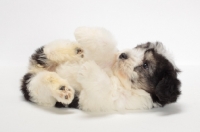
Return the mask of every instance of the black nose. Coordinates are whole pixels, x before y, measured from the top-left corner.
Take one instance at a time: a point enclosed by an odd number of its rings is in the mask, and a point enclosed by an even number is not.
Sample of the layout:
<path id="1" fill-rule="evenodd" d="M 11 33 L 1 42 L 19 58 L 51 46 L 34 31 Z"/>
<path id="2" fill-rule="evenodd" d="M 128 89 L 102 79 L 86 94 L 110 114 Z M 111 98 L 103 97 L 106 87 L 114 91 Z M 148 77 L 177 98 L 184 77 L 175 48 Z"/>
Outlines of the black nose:
<path id="1" fill-rule="evenodd" d="M 125 53 L 121 53 L 119 57 L 121 59 L 128 59 L 128 57 Z"/>

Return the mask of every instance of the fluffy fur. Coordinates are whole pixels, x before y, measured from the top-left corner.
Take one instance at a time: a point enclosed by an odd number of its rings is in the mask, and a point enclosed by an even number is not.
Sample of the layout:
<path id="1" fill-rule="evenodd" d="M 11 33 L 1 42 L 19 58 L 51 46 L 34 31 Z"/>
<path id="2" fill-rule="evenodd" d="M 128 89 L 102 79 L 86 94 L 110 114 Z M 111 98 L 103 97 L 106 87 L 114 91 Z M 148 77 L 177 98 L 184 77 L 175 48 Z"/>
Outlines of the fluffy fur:
<path id="1" fill-rule="evenodd" d="M 114 111 L 140 109 L 148 109 L 159 106 L 163 106 L 169 103 L 175 102 L 180 94 L 180 82 L 177 78 L 178 69 L 172 59 L 172 58 L 161 43 L 149 43 L 138 45 L 137 47 L 120 52 L 116 49 L 116 43 L 111 34 L 106 30 L 102 28 L 89 28 L 83 27 L 77 29 L 75 32 L 76 42 L 57 41 L 47 45 L 37 50 L 31 57 L 29 70 L 22 80 L 22 85 L 21 89 L 24 95 L 25 99 L 44 106 L 53 106 L 62 107 L 68 105 L 72 107 L 78 105 L 78 108 L 87 111 Z"/>
<path id="2" fill-rule="evenodd" d="M 63 106 L 65 106 L 65 104 L 70 104 L 74 98 L 74 95 L 75 91 L 70 85 L 67 80 L 65 80 L 62 78 L 55 72 L 57 67 L 65 63 L 66 62 L 70 62 L 71 64 L 79 62 L 84 58 L 83 51 L 80 47 L 80 46 L 77 42 L 73 42 L 66 40 L 58 40 L 50 43 L 37 49 L 33 55 L 31 56 L 29 65 L 28 72 L 23 78 L 22 80 L 21 89 L 23 93 L 26 100 L 36 103 L 43 106 L 52 106 L 61 107 L 58 102 L 62 102 Z"/>

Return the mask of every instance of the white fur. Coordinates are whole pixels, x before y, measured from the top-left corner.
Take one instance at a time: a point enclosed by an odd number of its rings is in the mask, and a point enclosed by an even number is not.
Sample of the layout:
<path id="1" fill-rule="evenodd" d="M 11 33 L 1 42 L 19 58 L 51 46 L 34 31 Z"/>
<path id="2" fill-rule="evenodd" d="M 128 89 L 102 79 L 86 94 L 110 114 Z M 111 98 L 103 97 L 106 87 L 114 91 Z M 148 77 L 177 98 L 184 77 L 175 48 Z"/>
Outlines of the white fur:
<path id="1" fill-rule="evenodd" d="M 117 53 L 118 53 L 117 44 L 114 38 L 111 33 L 107 30 L 103 28 L 92 28 L 84 27 L 80 27 L 76 29 L 74 34 L 77 41 L 83 49 L 85 58 L 89 60 L 94 60 L 102 69 L 107 70 L 109 71 L 111 67 L 114 64 Z"/>
<path id="2" fill-rule="evenodd" d="M 78 28 L 75 32 L 76 39 L 84 50 L 84 55 L 88 61 L 82 62 L 76 65 L 67 63 L 57 68 L 57 73 L 62 77 L 69 81 L 71 85 L 75 85 L 76 90 L 80 90 L 79 100 L 79 105 L 80 109 L 87 111 L 117 111 L 135 109 L 148 109 L 153 107 L 153 103 L 151 98 L 149 94 L 143 90 L 139 89 L 132 89 L 131 87 L 130 80 L 128 80 L 122 81 L 116 73 L 115 71 L 120 69 L 115 68 L 114 64 L 118 61 L 118 55 L 119 53 L 116 47 L 115 42 L 108 31 L 104 29 L 100 28 L 89 28 L 83 27 L 85 28 Z M 77 89 L 80 85 L 82 88 Z M 129 70 L 125 72 L 130 72 Z"/>
<path id="3" fill-rule="evenodd" d="M 39 72 L 32 80 L 29 85 L 29 90 L 31 91 L 32 101 L 37 103 L 41 105 L 46 105 L 53 106 L 57 100 L 68 105 L 73 99 L 62 99 L 60 95 L 64 94 L 63 96 L 70 94 L 73 98 L 72 93 L 75 92 L 71 89 L 74 88 L 76 92 L 79 97 L 79 105 L 80 109 L 87 111 L 120 111 L 138 109 L 148 109 L 152 108 L 154 104 L 150 96 L 150 94 L 143 90 L 136 87 L 138 86 L 132 86 L 130 79 L 134 77 L 137 78 L 137 74 L 132 73 L 133 67 L 142 63 L 144 51 L 139 49 L 135 50 L 130 50 L 122 51 L 128 53 L 130 57 L 130 61 L 123 62 L 118 58 L 121 53 L 116 47 L 116 43 L 110 32 L 102 28 L 91 28 L 84 27 L 78 28 L 75 32 L 75 36 L 78 43 L 75 42 L 65 45 L 65 42 L 61 41 L 54 42 L 45 48 L 45 54 L 47 54 L 47 57 L 56 62 L 56 66 L 53 73 L 48 72 L 50 71 L 43 72 Z M 83 50 L 83 54 L 79 55 L 74 54 L 75 45 L 79 45 Z M 57 89 L 61 86 L 64 85 L 71 91 L 62 92 Z M 57 81 L 51 82 L 45 81 L 48 76 L 52 76 L 52 77 L 57 79 Z M 81 55 L 84 55 L 84 58 L 81 58 Z M 48 70 L 47 68 L 42 70 Z M 58 54 L 58 56 L 54 55 Z"/>
<path id="4" fill-rule="evenodd" d="M 61 77 L 55 72 L 57 67 L 65 63 L 65 62 L 69 62 L 71 64 L 79 62 L 83 60 L 83 56 L 82 52 L 78 53 L 77 54 L 77 49 L 81 48 L 80 47 L 78 43 L 67 40 L 56 40 L 44 46 L 43 51 L 44 49 L 44 54 L 42 54 L 42 57 L 46 57 L 46 59 L 41 58 L 40 60 L 45 62 L 46 64 L 45 66 L 38 64 L 32 59 L 30 61 L 30 65 L 27 73 L 31 73 L 33 77 L 29 80 L 29 82 L 27 86 L 27 88 L 30 93 L 31 101 L 43 106 L 54 106 L 56 102 L 57 101 L 61 102 L 64 104 L 69 104 L 73 100 L 75 92 L 73 88 L 67 80 Z M 65 86 L 65 90 L 59 90 L 60 86 Z"/>
<path id="5" fill-rule="evenodd" d="M 30 91 L 31 101 L 43 106 L 54 106 L 57 100 L 65 104 L 69 104 L 72 100 L 74 97 L 74 89 L 69 85 L 67 81 L 61 78 L 55 73 L 53 72 L 44 71 L 40 72 L 34 76 L 28 85 L 28 90 Z M 67 87 L 62 91 L 58 89 L 62 86 L 63 86 Z M 67 96 L 67 99 L 64 98 Z"/>
<path id="6" fill-rule="evenodd" d="M 79 105 L 80 103 L 80 108 L 87 111 L 120 111 L 138 109 L 147 109 L 152 108 L 152 101 L 150 95 L 144 91 L 139 89 L 125 89 L 121 83 L 117 76 L 113 75 L 112 76 L 108 76 L 95 62 L 91 61 L 92 62 L 86 62 L 82 67 L 81 71 L 80 71 L 78 80 L 81 84 L 83 88 L 79 97 L 80 100 Z"/>

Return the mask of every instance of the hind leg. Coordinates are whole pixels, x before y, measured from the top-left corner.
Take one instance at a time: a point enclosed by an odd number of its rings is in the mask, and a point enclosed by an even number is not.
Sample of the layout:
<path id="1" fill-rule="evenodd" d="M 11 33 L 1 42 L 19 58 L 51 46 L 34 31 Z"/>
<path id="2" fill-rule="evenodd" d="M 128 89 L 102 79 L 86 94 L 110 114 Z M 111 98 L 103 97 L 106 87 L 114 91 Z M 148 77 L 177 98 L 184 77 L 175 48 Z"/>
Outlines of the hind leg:
<path id="1" fill-rule="evenodd" d="M 84 58 L 83 52 L 78 43 L 69 41 L 67 40 L 58 40 L 50 43 L 37 49 L 32 55 L 30 59 L 30 62 L 29 71 L 33 72 L 37 72 L 45 70 L 51 71 L 55 71 L 56 67 L 65 62 L 74 62 L 82 60 L 83 56 Z"/>
<path id="2" fill-rule="evenodd" d="M 74 97 L 74 90 L 68 83 L 68 82 L 60 77 L 54 72 L 53 72 L 44 71 L 39 73 L 33 74 L 29 73 L 25 75 L 22 81 L 22 84 L 21 89 L 23 93 L 26 100 L 37 103 L 38 104 L 44 106 L 53 106 L 55 105 L 57 101 L 62 103 L 65 104 L 70 104 L 72 101 Z"/>

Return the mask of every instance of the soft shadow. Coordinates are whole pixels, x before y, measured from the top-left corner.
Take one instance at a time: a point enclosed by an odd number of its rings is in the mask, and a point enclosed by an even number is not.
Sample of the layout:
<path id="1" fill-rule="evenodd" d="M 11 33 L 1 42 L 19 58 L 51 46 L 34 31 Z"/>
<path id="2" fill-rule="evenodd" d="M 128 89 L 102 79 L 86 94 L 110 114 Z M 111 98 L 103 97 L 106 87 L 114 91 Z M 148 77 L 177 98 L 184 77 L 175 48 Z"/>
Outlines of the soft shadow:
<path id="1" fill-rule="evenodd" d="M 60 115 L 64 115 L 69 114 L 67 115 L 71 114 L 74 114 L 75 112 L 75 110 L 70 108 L 57 108 L 53 107 L 47 108 L 49 107 L 36 106 L 43 110 L 51 113 Z"/>
<path id="2" fill-rule="evenodd" d="M 32 102 L 26 101 L 22 96 L 21 99 L 24 103 L 26 103 L 30 106 L 34 108 L 38 109 L 52 113 L 62 115 L 68 114 L 72 114 L 76 112 L 74 111 L 77 109 L 67 108 L 68 107 L 64 108 L 60 108 L 52 107 L 48 107 L 40 106 Z"/>
<path id="3" fill-rule="evenodd" d="M 141 113 L 150 114 L 155 113 L 159 115 L 160 116 L 168 116 L 182 113 L 183 112 L 182 105 L 179 103 L 171 104 L 167 105 L 164 107 L 155 108 L 148 110 L 134 110 L 119 112 L 120 111 L 116 112 L 85 112 L 78 109 L 68 108 L 62 108 L 50 107 L 46 107 L 40 106 L 34 103 L 26 101 L 22 96 L 21 99 L 22 101 L 27 103 L 28 104 L 32 107 L 42 110 L 52 113 L 60 115 L 70 114 L 74 114 L 78 112 L 77 111 L 84 113 L 83 116 L 83 118 L 101 118 L 111 116 L 115 114 L 125 115 L 128 114 L 143 114 Z"/>
<path id="4" fill-rule="evenodd" d="M 173 115 L 180 114 L 183 112 L 183 106 L 179 103 L 174 103 L 176 104 L 171 104 L 167 105 L 164 107 L 155 108 L 148 110 L 129 110 L 121 112 L 103 112 L 97 113 L 85 112 L 86 114 L 85 113 L 84 117 L 89 118 L 94 118 L 98 117 L 99 118 L 107 116 L 111 116 L 115 114 L 120 115 L 135 114 L 156 114 L 160 116 L 169 116 Z"/>
<path id="5" fill-rule="evenodd" d="M 102 118 L 106 117 L 111 116 L 114 114 L 119 113 L 117 112 L 84 112 L 84 113 L 83 117 L 86 118 Z"/>
<path id="6" fill-rule="evenodd" d="M 159 114 L 157 115 L 164 116 L 168 116 L 182 113 L 183 112 L 182 105 L 178 103 L 174 104 L 170 104 L 165 106 L 166 107 L 155 108 L 151 110 L 151 112 L 155 112 Z"/>

